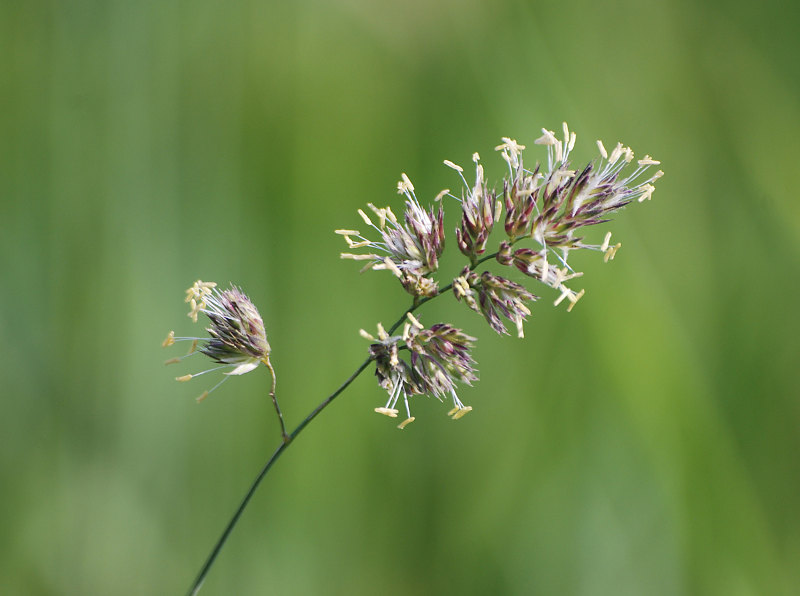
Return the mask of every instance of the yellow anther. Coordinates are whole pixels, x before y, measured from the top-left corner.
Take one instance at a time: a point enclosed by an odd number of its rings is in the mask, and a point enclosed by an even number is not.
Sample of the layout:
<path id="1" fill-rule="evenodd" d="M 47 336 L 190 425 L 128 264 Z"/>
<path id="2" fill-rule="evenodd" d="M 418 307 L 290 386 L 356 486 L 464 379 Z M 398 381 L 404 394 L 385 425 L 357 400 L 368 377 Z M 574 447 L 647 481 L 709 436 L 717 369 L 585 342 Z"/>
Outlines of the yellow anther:
<path id="1" fill-rule="evenodd" d="M 201 395 L 196 398 L 196 401 L 199 403 L 203 401 L 209 394 L 209 391 L 204 391 Z"/>
<path id="2" fill-rule="evenodd" d="M 573 292 L 567 287 L 562 285 L 560 289 L 562 294 L 554 301 L 554 306 L 558 306 L 563 300 L 569 296 L 571 296 Z"/>
<path id="3" fill-rule="evenodd" d="M 423 329 L 424 327 L 419 321 L 411 312 L 407 313 L 407 317 L 410 323 L 415 327 L 419 329 Z"/>
<path id="4" fill-rule="evenodd" d="M 449 160 L 444 160 L 444 165 L 461 173 L 463 172 L 463 168 L 462 168 L 453 162 Z"/>
<path id="5" fill-rule="evenodd" d="M 459 419 L 474 409 L 470 406 L 465 406 L 465 407 L 458 409 L 457 410 L 451 417 L 454 421 Z"/>
<path id="6" fill-rule="evenodd" d="M 186 382 L 193 378 L 191 374 L 187 374 L 187 375 L 176 377 L 176 381 L 181 382 Z"/>
<path id="7" fill-rule="evenodd" d="M 174 335 L 174 331 L 170 331 L 165 339 L 162 343 L 162 347 L 168 347 L 174 344 L 175 342 Z"/>
<path id="8" fill-rule="evenodd" d="M 410 193 L 414 192 L 414 187 L 407 175 L 405 173 L 401 173 L 401 180 L 397 184 L 398 192 L 399 194 Z"/>
<path id="9" fill-rule="evenodd" d="M 533 142 L 538 145 L 556 145 L 558 141 L 555 136 L 553 131 L 549 131 L 543 128 L 542 131 L 544 135 Z"/>
<path id="10" fill-rule="evenodd" d="M 402 273 L 398 266 L 388 257 L 385 257 L 383 262 L 386 269 L 390 270 L 393 274 L 399 278 L 402 278 Z"/>
<path id="11" fill-rule="evenodd" d="M 606 249 L 604 256 L 604 263 L 614 259 L 616 253 L 619 249 L 621 247 L 621 243 L 617 243 L 616 245 L 611 246 Z"/>
<path id="12" fill-rule="evenodd" d="M 176 357 L 177 358 L 173 358 L 166 360 L 164 364 L 167 365 L 174 364 L 180 362 L 181 359 Z"/>
<path id="13" fill-rule="evenodd" d="M 378 331 L 378 336 L 381 341 L 385 340 L 389 337 L 382 323 L 378 323 L 377 327 Z"/>
<path id="14" fill-rule="evenodd" d="M 444 189 L 438 193 L 434 199 L 435 203 L 439 201 L 450 192 L 450 189 Z"/>
<path id="15" fill-rule="evenodd" d="M 409 417 L 400 424 L 398 426 L 399 429 L 403 429 L 409 424 L 415 420 L 415 417 Z"/>
<path id="16" fill-rule="evenodd" d="M 385 407 L 374 408 L 374 412 L 385 415 L 389 417 L 396 418 L 398 413 L 398 410 Z"/>
<path id="17" fill-rule="evenodd" d="M 642 202 L 645 200 L 650 200 L 655 189 L 654 185 L 649 184 L 645 184 L 641 187 L 644 189 L 644 193 L 639 197 L 638 202 Z"/>
<path id="18" fill-rule="evenodd" d="M 608 232 L 605 236 L 604 240 L 600 248 L 601 252 L 606 252 L 607 248 L 608 249 L 611 236 L 611 232 Z"/>
<path id="19" fill-rule="evenodd" d="M 570 304 L 567 309 L 567 312 L 571 312 L 574 306 L 586 292 L 583 288 L 582 290 L 573 296 L 570 296 Z"/>
<path id="20" fill-rule="evenodd" d="M 371 260 L 377 257 L 376 255 L 370 254 L 359 254 L 345 253 L 341 253 L 340 256 L 342 259 L 363 260 Z"/>

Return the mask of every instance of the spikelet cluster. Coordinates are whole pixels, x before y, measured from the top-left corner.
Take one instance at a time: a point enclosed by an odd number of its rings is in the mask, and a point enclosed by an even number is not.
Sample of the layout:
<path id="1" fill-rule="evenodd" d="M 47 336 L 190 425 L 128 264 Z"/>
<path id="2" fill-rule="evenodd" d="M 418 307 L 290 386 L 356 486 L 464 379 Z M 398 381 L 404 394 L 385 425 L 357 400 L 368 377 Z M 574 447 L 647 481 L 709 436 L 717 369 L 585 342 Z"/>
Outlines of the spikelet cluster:
<path id="1" fill-rule="evenodd" d="M 403 174 L 396 188 L 405 197 L 403 214 L 399 219 L 390 208 L 367 204 L 373 215 L 358 210 L 363 222 L 379 236 L 373 240 L 353 229 L 335 230 L 345 239 L 351 252 L 342 253 L 342 258 L 367 261 L 363 270 L 389 270 L 415 299 L 411 312 L 432 297 L 451 289 L 455 298 L 483 317 L 494 331 L 507 335 L 506 323 L 512 323 L 519 338 L 524 336 L 523 324 L 531 313 L 529 305 L 539 297 L 505 274 L 487 270 L 491 258 L 498 266 L 517 271 L 557 292 L 554 305 L 566 301 L 570 312 L 585 291 L 572 289 L 570 282 L 583 274 L 569 266 L 570 253 L 584 249 L 602 252 L 605 262 L 613 259 L 621 244 L 612 244 L 610 231 L 598 245 L 584 240 L 586 228 L 608 222 L 613 214 L 631 203 L 652 199 L 655 182 L 664 172 L 651 169 L 661 163 L 647 155 L 635 161 L 633 150 L 618 142 L 609 153 L 602 142 L 597 140 L 598 158 L 578 169 L 569 160 L 577 138 L 564 122 L 562 139 L 546 128 L 534 143 L 547 149 L 547 162 L 527 168 L 522 157 L 525 146 L 506 136 L 496 148 L 509 168 L 498 193 L 487 184 L 478 153 L 472 155 L 475 172 L 474 182 L 468 182 L 460 165 L 445 159 L 445 165 L 457 172 L 463 187 L 459 196 L 445 189 L 437 194 L 429 208 L 423 207 L 408 176 Z M 470 409 L 457 398 L 456 385 L 476 380 L 474 364 L 469 351 L 475 339 L 445 322 L 426 329 L 411 315 L 402 335 L 394 335 L 379 326 L 377 337 L 361 332 L 372 341 L 369 354 L 375 363 L 378 382 L 389 394 L 388 402 L 376 411 L 395 417 L 401 396 L 408 415 L 401 428 L 413 420 L 408 403 L 409 397 L 425 393 L 441 399 L 448 394 L 453 400 L 452 418 L 459 418 Z M 443 201 L 453 199 L 459 204 L 460 216 L 455 231 L 455 244 L 468 261 L 457 277 L 444 287 L 436 276 L 445 244 Z M 503 230 L 493 252 L 489 250 L 495 229 Z M 407 349 L 409 357 L 406 361 L 399 354 Z"/>

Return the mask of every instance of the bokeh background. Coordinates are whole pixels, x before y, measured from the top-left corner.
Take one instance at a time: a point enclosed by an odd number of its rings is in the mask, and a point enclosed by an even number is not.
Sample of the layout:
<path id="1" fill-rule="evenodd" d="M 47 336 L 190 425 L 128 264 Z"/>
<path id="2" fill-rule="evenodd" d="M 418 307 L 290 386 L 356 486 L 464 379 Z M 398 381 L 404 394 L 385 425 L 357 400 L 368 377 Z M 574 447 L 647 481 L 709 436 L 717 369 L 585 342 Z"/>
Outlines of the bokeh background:
<path id="1" fill-rule="evenodd" d="M 526 145 L 529 164 L 545 156 L 531 141 L 566 120 L 578 134 L 576 161 L 593 159 L 597 137 L 656 156 L 666 172 L 651 202 L 628 208 L 609 227 L 624 246 L 610 265 L 593 253 L 578 260 L 587 294 L 571 314 L 543 286 L 524 340 L 494 335 L 481 319 L 448 297 L 432 302 L 422 321 L 449 320 L 477 336 L 481 381 L 460 395 L 475 411 L 454 423 L 435 400 L 416 400 L 417 421 L 402 432 L 372 410 L 386 398 L 366 373 L 298 439 L 261 487 L 206 582 L 204 594 L 383 594 L 780 595 L 800 592 L 800 314 L 800 200 L 797 193 L 800 76 L 797 8 L 782 2 L 525 2 L 516 0 L 225 2 L 33 1 L 0 3 L 0 437 L 0 591 L 4 594 L 180 594 L 186 590 L 253 477 L 279 440 L 265 370 L 229 382 L 200 406 L 193 400 L 213 379 L 177 384 L 172 377 L 202 368 L 200 361 L 165 369 L 162 361 L 181 352 L 159 347 L 168 329 L 191 334 L 182 291 L 198 278 L 241 284 L 265 315 L 284 412 L 292 427 L 361 363 L 367 346 L 356 330 L 394 321 L 409 299 L 386 272 L 358 275 L 359 264 L 338 259 L 344 244 L 331 230 L 361 224 L 355 210 L 367 203 L 400 205 L 394 183 L 406 171 L 424 198 L 458 183 L 442 159 L 466 163 L 479 150 L 493 181 L 504 171 L 493 148 L 505 134 Z M 443 266 L 445 279 L 462 265 L 452 253 Z"/>

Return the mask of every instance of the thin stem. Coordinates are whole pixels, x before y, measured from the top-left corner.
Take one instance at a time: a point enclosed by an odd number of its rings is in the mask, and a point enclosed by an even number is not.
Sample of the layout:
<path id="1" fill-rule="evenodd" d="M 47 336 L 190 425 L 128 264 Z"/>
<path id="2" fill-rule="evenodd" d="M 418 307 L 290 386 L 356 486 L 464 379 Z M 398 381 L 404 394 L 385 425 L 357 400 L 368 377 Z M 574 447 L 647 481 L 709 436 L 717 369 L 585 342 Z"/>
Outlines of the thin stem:
<path id="1" fill-rule="evenodd" d="M 288 436 L 288 440 L 284 440 L 273 453 L 255 479 L 220 537 L 211 552 L 187 594 L 193 596 L 197 594 L 215 560 L 261 482 L 273 465 L 293 441 L 311 421 L 355 380 L 369 365 L 371 358 L 367 358 L 342 385 L 315 408 Z"/>
<path id="2" fill-rule="evenodd" d="M 269 359 L 269 353 L 262 360 L 269 370 L 272 377 L 272 382 L 269 394 L 272 400 L 278 416 L 280 425 L 282 438 L 284 443 L 289 442 L 289 436 L 286 431 L 285 425 L 282 413 L 277 401 L 276 394 L 276 373 Z"/>

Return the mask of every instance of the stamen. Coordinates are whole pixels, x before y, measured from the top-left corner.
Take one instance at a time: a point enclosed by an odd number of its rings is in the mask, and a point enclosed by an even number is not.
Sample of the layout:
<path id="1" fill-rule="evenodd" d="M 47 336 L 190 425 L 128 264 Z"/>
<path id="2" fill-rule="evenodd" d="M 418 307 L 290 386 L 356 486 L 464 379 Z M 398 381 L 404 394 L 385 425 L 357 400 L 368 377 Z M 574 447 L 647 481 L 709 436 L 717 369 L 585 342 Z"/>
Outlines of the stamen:
<path id="1" fill-rule="evenodd" d="M 389 257 L 385 257 L 383 261 L 385 268 L 391 271 L 396 277 L 401 278 L 403 277 L 401 270 L 397 266 Z"/>
<path id="2" fill-rule="evenodd" d="M 645 200 L 650 200 L 655 189 L 654 185 L 646 184 L 641 187 L 644 189 L 644 193 L 639 197 L 638 202 L 642 202 Z"/>
<path id="3" fill-rule="evenodd" d="M 360 215 L 367 225 L 371 226 L 375 226 L 374 225 L 370 219 L 363 210 L 359 208 L 357 211 L 359 215 Z"/>
<path id="4" fill-rule="evenodd" d="M 561 289 L 561 294 L 554 302 L 554 306 L 558 306 L 566 297 L 571 296 L 573 292 L 568 288 L 566 286 L 562 286 Z"/>
<path id="5" fill-rule="evenodd" d="M 632 160 L 634 156 L 634 152 L 632 151 L 630 147 L 625 147 L 624 152 L 624 159 L 626 163 L 630 163 Z"/>
<path id="6" fill-rule="evenodd" d="M 455 414 L 453 414 L 451 418 L 454 420 L 458 420 L 459 419 L 468 413 L 473 410 L 472 406 L 466 406 L 459 409 L 458 410 Z"/>
<path id="7" fill-rule="evenodd" d="M 583 289 L 575 295 L 569 298 L 571 303 L 570 304 L 567 308 L 567 312 L 571 312 L 574 306 L 580 299 L 585 293 L 585 289 Z"/>
<path id="8" fill-rule="evenodd" d="M 398 424 L 398 428 L 402 430 L 403 429 L 409 424 L 415 420 L 415 417 L 410 417 L 405 420 L 399 425 Z"/>
<path id="9" fill-rule="evenodd" d="M 547 145 L 549 146 L 557 144 L 558 142 L 553 132 L 546 129 L 542 128 L 543 136 L 535 140 L 534 143 L 538 145 Z"/>
<path id="10" fill-rule="evenodd" d="M 443 197 L 449 194 L 450 190 L 451 189 L 444 189 L 438 193 L 434 199 L 435 203 L 436 202 L 440 201 Z"/>
<path id="11" fill-rule="evenodd" d="M 423 329 L 424 327 L 413 314 L 409 312 L 406 316 L 413 326 L 419 329 Z"/>
<path id="12" fill-rule="evenodd" d="M 379 407 L 374 409 L 375 412 L 381 414 L 385 415 L 389 417 L 396 418 L 398 413 L 398 410 L 392 408 L 384 407 Z"/>
<path id="13" fill-rule="evenodd" d="M 614 259 L 616 253 L 621 246 L 621 243 L 617 243 L 617 244 L 606 249 L 604 257 L 604 263 Z"/>
<path id="14" fill-rule="evenodd" d="M 622 154 L 623 148 L 622 143 L 618 142 L 608 159 L 609 165 L 614 164 L 619 158 Z"/>
<path id="15" fill-rule="evenodd" d="M 463 172 L 463 168 L 459 166 L 453 162 L 449 160 L 444 160 L 444 165 L 461 173 Z"/>
<path id="16" fill-rule="evenodd" d="M 387 339 L 389 337 L 388 334 L 382 324 L 383 323 L 378 323 L 377 327 L 378 329 L 378 335 L 379 339 L 383 341 Z"/>
<path id="17" fill-rule="evenodd" d="M 388 207 L 384 208 L 380 208 L 375 206 L 372 202 L 367 203 L 368 207 L 379 217 L 379 227 L 381 231 L 385 228 L 385 224 L 387 217 Z"/>
<path id="18" fill-rule="evenodd" d="M 377 255 L 371 254 L 359 254 L 345 253 L 341 253 L 339 257 L 343 259 L 362 260 L 372 260 L 377 258 Z"/>
<path id="19" fill-rule="evenodd" d="M 171 346 L 175 343 L 175 340 L 174 331 L 170 331 L 165 339 L 162 343 L 162 347 L 166 347 Z"/>
<path id="20" fill-rule="evenodd" d="M 397 186 L 399 194 L 410 193 L 414 193 L 414 187 L 407 175 L 403 172 L 401 175 L 401 181 L 398 182 Z"/>
<path id="21" fill-rule="evenodd" d="M 605 253 L 608 248 L 610 240 L 612 233 L 608 232 L 605 237 L 600 249 L 602 253 L 604 251 Z"/>

